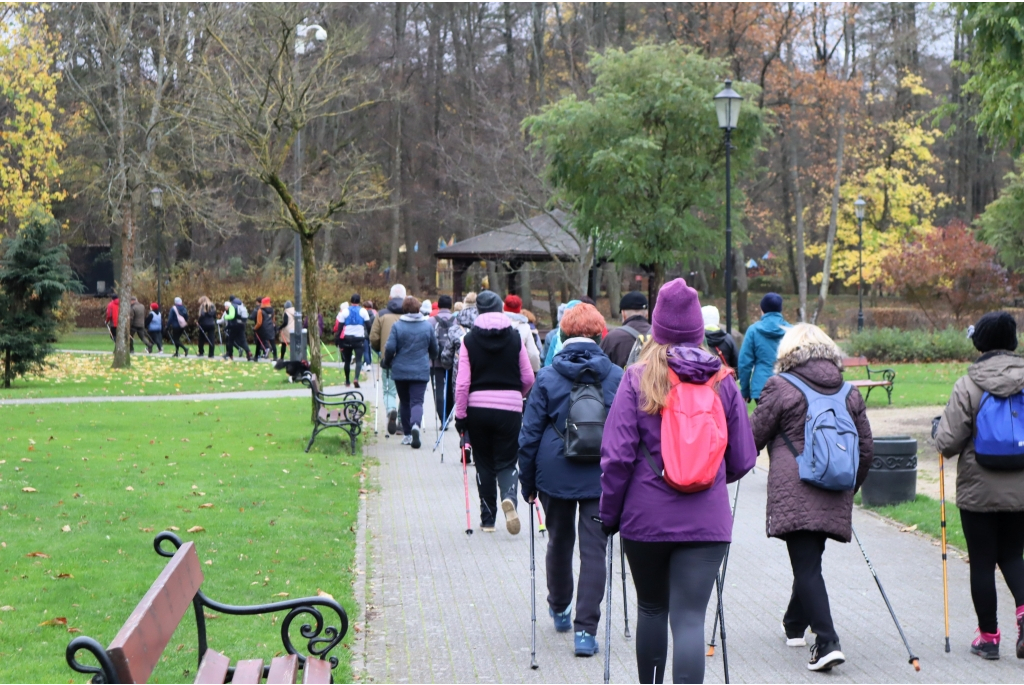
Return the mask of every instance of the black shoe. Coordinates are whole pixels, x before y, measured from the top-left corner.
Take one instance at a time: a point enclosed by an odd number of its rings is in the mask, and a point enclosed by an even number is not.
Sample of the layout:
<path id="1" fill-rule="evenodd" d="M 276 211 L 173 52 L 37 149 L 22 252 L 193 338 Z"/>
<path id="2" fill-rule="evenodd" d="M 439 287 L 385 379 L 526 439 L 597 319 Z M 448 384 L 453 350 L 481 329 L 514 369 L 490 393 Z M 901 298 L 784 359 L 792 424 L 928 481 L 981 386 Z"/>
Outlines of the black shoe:
<path id="1" fill-rule="evenodd" d="M 970 652 L 981 657 L 986 660 L 997 660 L 1000 658 L 999 651 L 999 642 L 986 640 L 980 633 L 972 643 L 970 648 Z M 1019 647 L 1020 643 L 1018 640 L 1018 654 L 1020 651 Z"/>
<path id="2" fill-rule="evenodd" d="M 811 658 L 808 664 L 808 669 L 814 671 L 829 671 L 834 667 L 844 663 L 845 657 L 840 650 L 840 643 L 837 641 L 812 645 L 810 649 L 811 654 Z"/>
<path id="3" fill-rule="evenodd" d="M 1017 622 L 1018 636 L 1016 646 L 1016 655 L 1018 659 L 1024 659 L 1024 615 L 1017 618 Z"/>
<path id="4" fill-rule="evenodd" d="M 388 419 L 387 430 L 390 435 L 395 435 L 398 429 L 397 424 L 398 414 L 397 410 L 393 409 L 388 412 Z"/>
<path id="5" fill-rule="evenodd" d="M 188 349 L 186 348 L 184 348 L 184 355 L 187 359 L 188 353 Z"/>

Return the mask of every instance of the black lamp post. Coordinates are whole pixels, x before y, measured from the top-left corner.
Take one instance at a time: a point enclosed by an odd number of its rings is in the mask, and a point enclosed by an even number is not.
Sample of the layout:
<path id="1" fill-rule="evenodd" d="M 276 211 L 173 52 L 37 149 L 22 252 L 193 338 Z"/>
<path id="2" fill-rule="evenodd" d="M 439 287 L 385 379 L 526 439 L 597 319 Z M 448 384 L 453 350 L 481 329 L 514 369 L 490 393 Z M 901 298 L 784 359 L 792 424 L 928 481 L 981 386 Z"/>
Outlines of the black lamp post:
<path id="1" fill-rule="evenodd" d="M 162 306 L 161 292 L 162 284 L 162 275 L 163 227 L 164 219 L 162 199 L 163 191 L 159 186 L 152 188 L 149 194 L 152 208 L 159 214 L 159 220 L 157 242 L 157 270 L 156 274 L 157 286 L 157 300 L 158 306 Z"/>
<path id="2" fill-rule="evenodd" d="M 858 231 L 859 245 L 858 249 L 859 271 L 858 294 L 859 302 L 857 328 L 858 332 L 862 332 L 864 325 L 863 298 L 863 221 L 865 213 L 866 202 L 859 195 L 854 204 L 858 225 Z"/>
<path id="3" fill-rule="evenodd" d="M 725 131 L 726 171 L 726 246 L 725 250 L 726 310 L 726 331 L 731 334 L 732 309 L 731 302 L 733 260 L 732 255 L 731 202 L 731 131 L 737 127 L 742 97 L 731 88 L 732 80 L 726 79 L 723 90 L 718 93 L 714 98 L 719 127 Z"/>
<path id="4" fill-rule="evenodd" d="M 302 290 L 301 273 L 302 256 L 301 237 L 297 231 L 294 240 L 294 323 L 290 341 L 290 361 L 301 361 L 305 355 L 306 342 L 304 334 L 301 295 Z M 327 31 L 318 24 L 307 25 L 301 24 L 296 27 L 296 35 L 294 59 L 294 72 L 296 85 L 298 80 L 298 63 L 299 57 L 313 50 L 316 42 L 324 42 L 327 38 Z M 295 167 L 296 174 L 294 195 L 297 203 L 301 192 L 302 164 L 302 129 L 296 131 L 295 154 Z M 314 40 L 309 39 L 311 32 Z"/>

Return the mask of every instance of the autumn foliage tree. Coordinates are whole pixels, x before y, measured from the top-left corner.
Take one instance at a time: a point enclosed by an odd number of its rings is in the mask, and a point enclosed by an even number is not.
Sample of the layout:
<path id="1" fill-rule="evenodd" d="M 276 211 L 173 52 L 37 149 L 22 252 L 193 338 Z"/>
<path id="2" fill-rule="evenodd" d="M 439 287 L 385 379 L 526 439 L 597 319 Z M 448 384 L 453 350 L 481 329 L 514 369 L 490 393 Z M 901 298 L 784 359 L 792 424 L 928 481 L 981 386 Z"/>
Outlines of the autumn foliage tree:
<path id="1" fill-rule="evenodd" d="M 951 314 L 959 327 L 973 314 L 1000 307 L 1012 299 L 1014 282 L 1007 271 L 995 261 L 996 249 L 977 240 L 966 224 L 955 219 L 946 228 L 935 228 L 914 243 L 904 243 L 902 248 L 887 258 L 884 267 L 893 286 L 902 291 L 905 297 L 922 311 L 935 328 L 944 313 Z"/>

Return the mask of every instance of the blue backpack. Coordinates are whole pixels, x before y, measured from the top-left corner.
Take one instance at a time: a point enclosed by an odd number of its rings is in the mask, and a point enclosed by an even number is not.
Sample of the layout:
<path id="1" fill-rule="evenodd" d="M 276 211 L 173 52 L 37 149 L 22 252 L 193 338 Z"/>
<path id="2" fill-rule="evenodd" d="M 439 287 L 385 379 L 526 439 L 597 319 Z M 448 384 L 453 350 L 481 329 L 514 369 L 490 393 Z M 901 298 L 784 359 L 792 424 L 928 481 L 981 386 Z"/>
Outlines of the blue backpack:
<path id="1" fill-rule="evenodd" d="M 845 403 L 853 385 L 846 382 L 838 392 L 832 395 L 825 395 L 816 391 L 792 374 L 783 373 L 779 375 L 799 390 L 807 400 L 807 416 L 805 425 L 804 452 L 799 454 L 786 434 L 782 434 L 787 445 L 796 458 L 801 481 L 819 488 L 835 491 L 850 491 L 856 487 L 856 477 L 860 459 L 859 450 L 859 435 Z"/>
<path id="2" fill-rule="evenodd" d="M 975 422 L 974 445 L 978 464 L 986 468 L 996 470 L 1024 470 L 1024 393 L 1019 393 L 1006 397 L 999 397 L 986 392 L 982 396 Z"/>
<path id="3" fill-rule="evenodd" d="M 357 325 L 363 326 L 365 323 L 360 313 L 361 305 L 351 306 L 350 304 L 348 315 L 344 322 L 344 326 Z"/>

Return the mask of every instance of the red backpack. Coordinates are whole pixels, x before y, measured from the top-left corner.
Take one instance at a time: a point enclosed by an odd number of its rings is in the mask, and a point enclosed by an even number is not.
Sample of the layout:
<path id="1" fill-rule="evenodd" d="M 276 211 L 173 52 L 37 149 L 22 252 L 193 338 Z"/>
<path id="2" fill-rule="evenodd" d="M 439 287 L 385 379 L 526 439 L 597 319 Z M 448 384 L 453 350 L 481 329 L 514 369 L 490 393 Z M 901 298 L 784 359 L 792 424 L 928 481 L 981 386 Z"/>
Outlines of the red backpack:
<path id="1" fill-rule="evenodd" d="M 673 371 L 669 370 L 672 387 L 662 412 L 661 431 L 661 450 L 663 469 L 658 469 L 648 448 L 641 441 L 641 446 L 652 469 L 672 488 L 683 493 L 694 493 L 709 489 L 714 483 L 721 466 L 728 440 L 727 424 L 723 406 L 717 389 L 719 382 L 734 372 L 724 365 L 706 384 L 683 383 Z"/>

